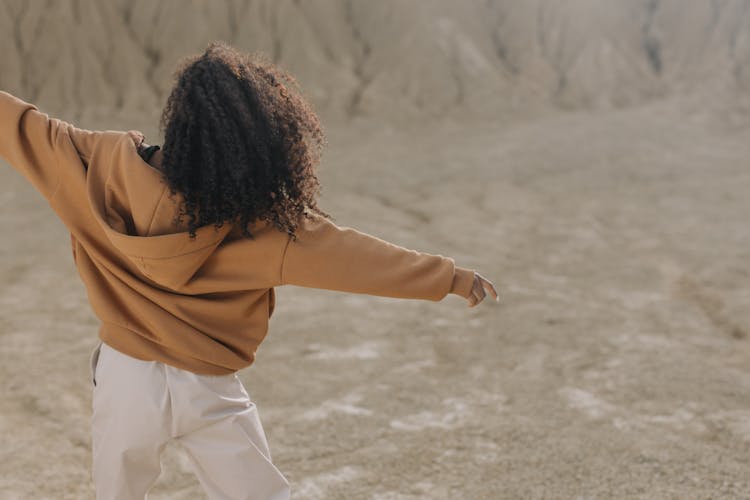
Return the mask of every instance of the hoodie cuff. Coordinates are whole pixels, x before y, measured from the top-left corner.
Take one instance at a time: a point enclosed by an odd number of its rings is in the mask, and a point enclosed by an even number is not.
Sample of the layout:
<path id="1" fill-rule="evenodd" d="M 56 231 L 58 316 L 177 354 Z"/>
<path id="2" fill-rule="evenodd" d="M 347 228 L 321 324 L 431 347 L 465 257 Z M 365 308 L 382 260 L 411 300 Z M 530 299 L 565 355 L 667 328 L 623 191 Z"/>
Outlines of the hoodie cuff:
<path id="1" fill-rule="evenodd" d="M 465 298 L 469 298 L 473 285 L 475 272 L 470 269 L 456 266 L 452 284 L 450 292 L 461 296 Z"/>

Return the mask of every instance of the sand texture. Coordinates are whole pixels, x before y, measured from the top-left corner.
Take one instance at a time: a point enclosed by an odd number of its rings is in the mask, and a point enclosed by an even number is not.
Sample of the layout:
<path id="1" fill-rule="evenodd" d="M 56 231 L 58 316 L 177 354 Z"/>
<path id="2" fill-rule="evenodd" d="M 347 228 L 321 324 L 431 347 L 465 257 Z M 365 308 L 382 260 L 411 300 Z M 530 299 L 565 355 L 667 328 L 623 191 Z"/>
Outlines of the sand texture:
<path id="1" fill-rule="evenodd" d="M 175 62 L 215 39 L 266 52 L 295 75 L 323 118 L 329 142 L 319 169 L 323 208 L 344 224 L 412 249 L 451 256 L 496 282 L 503 301 L 469 308 L 455 295 L 438 303 L 280 286 L 269 336 L 241 378 L 258 406 L 276 464 L 292 483 L 295 499 L 373 499 L 377 500 L 563 498 L 721 499 L 750 498 L 750 284 L 750 1 L 648 0 L 398 1 L 246 1 L 161 2 L 157 1 L 0 1 L 0 87 L 84 128 L 143 130 L 157 144 L 157 120 Z M 88 360 L 98 326 L 73 263 L 67 231 L 43 199 L 20 175 L 3 164 L 0 170 L 0 499 L 93 499 L 89 425 L 91 401 Z M 162 459 L 163 473 L 149 497 L 158 500 L 205 498 L 180 447 L 169 445 Z"/>

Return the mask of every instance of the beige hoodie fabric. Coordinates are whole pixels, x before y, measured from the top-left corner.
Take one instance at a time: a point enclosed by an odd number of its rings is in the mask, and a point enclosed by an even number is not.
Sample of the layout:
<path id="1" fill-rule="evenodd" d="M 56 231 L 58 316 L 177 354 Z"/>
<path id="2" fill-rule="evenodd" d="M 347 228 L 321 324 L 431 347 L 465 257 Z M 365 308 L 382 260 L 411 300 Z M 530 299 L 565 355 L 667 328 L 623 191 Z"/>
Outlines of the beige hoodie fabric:
<path id="1" fill-rule="evenodd" d="M 36 106 L 0 90 L 0 156 L 32 183 L 70 231 L 73 257 L 95 315 L 101 320 L 98 338 L 118 350 L 141 360 L 155 360 L 199 374 L 226 375 L 250 365 L 266 333 L 275 304 L 274 286 L 293 285 L 389 297 L 440 301 L 449 293 L 470 297 L 475 271 L 457 266 L 452 258 L 409 250 L 349 227 L 341 227 L 318 215 L 300 220 L 296 241 L 271 224 L 259 221 L 249 227 L 255 239 L 242 238 L 240 228 L 226 222 L 219 230 L 212 225 L 199 228 L 195 240 L 189 238 L 187 228 L 174 226 L 173 219 L 182 197 L 172 197 L 160 172 L 149 165 L 138 154 L 136 137 L 143 137 L 139 131 L 87 131 L 40 112 Z"/>

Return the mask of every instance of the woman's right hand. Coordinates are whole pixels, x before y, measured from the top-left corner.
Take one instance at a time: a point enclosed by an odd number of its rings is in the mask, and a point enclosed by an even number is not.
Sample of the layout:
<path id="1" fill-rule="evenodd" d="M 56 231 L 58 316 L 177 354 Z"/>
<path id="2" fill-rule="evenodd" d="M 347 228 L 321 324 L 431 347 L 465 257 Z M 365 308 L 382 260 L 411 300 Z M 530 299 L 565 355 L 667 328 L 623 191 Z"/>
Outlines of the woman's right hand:
<path id="1" fill-rule="evenodd" d="M 486 291 L 490 292 L 496 301 L 499 301 L 499 296 L 492 282 L 491 282 L 479 274 L 475 272 L 473 285 L 471 293 L 467 300 L 469 301 L 469 307 L 473 307 L 480 303 L 486 296 Z"/>

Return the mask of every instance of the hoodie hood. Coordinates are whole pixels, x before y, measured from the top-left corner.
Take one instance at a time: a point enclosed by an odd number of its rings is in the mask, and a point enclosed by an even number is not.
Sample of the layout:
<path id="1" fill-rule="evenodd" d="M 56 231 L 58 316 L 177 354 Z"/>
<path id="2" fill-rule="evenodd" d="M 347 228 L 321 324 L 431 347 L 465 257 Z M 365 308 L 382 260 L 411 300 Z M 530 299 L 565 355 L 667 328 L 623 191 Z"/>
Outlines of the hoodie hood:
<path id="1" fill-rule="evenodd" d="M 180 291 L 202 266 L 232 229 L 232 224 L 226 223 L 220 228 L 210 225 L 197 228 L 195 240 L 190 238 L 185 224 L 177 226 L 173 220 L 184 199 L 179 193 L 170 197 L 169 188 L 162 174 L 142 159 L 137 150 L 137 137 L 144 137 L 138 131 L 130 131 L 118 137 L 113 148 L 111 161 L 91 167 L 87 175 L 87 190 L 93 214 L 112 245 L 136 266 L 142 274 L 159 285 L 175 291 Z"/>

